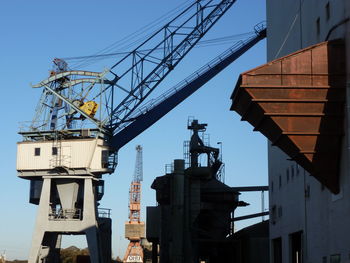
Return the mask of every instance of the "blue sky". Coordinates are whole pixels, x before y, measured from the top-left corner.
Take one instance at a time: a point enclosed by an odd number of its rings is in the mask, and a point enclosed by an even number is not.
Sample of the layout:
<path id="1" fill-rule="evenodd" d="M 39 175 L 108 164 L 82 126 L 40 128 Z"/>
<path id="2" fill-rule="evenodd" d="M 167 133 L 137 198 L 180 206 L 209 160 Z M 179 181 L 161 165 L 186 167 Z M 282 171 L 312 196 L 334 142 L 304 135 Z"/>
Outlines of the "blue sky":
<path id="1" fill-rule="evenodd" d="M 8 259 L 27 259 L 36 215 L 37 206 L 28 203 L 29 189 L 29 182 L 16 176 L 16 142 L 22 140 L 18 133 L 20 122 L 31 120 L 41 91 L 30 88 L 30 83 L 36 83 L 47 77 L 53 58 L 90 55 L 117 41 L 153 21 L 186 1 L 154 0 L 98 0 L 55 1 L 41 0 L 13 0 L 0 2 L 0 31 L 1 35 L 0 48 L 1 104 L 1 146 L 0 157 L 1 163 L 2 189 L 0 193 L 0 253 L 5 249 Z M 253 48 L 157 123 L 119 151 L 119 164 L 114 174 L 105 176 L 105 195 L 100 206 L 112 209 L 113 231 L 113 255 L 123 256 L 127 242 L 124 238 L 124 223 L 127 219 L 129 185 L 133 174 L 135 161 L 135 146 L 140 143 L 143 147 L 144 178 L 142 197 L 142 215 L 145 220 L 145 206 L 156 205 L 154 190 L 149 188 L 155 177 L 163 175 L 165 165 L 183 156 L 183 141 L 189 139 L 190 133 L 186 128 L 188 116 L 194 116 L 201 122 L 208 123 L 211 144 L 215 146 L 218 141 L 223 143 L 223 158 L 226 169 L 226 183 L 231 186 L 267 185 L 267 142 L 261 134 L 254 132 L 248 123 L 240 121 L 240 117 L 234 112 L 230 111 L 230 96 L 240 73 L 266 62 L 265 40 Z M 250 32 L 254 25 L 265 19 L 265 0 L 239 0 L 210 31 L 205 39 L 209 39 Z M 177 83 L 230 46 L 227 45 L 194 49 L 179 65 L 175 72 L 168 76 L 162 87 L 167 88 Z M 236 210 L 236 216 L 257 212 L 261 209 L 260 193 L 241 195 L 241 199 L 253 205 Z M 83 238 L 64 237 L 63 246 L 75 245 L 85 247 Z M 113 60 L 106 60 L 91 68 L 99 72 L 113 64 Z M 238 229 L 259 220 L 250 220 L 236 225 Z"/>

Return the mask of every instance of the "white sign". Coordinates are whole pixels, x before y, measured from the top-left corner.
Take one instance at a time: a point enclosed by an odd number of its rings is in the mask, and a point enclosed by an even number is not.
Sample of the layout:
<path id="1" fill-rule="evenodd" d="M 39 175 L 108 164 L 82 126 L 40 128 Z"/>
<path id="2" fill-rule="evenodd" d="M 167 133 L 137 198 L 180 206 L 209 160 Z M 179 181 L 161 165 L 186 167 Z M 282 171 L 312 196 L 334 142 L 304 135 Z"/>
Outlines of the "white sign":
<path id="1" fill-rule="evenodd" d="M 138 263 L 142 263 L 143 262 L 141 256 L 137 255 L 129 255 L 127 258 L 126 262 Z"/>

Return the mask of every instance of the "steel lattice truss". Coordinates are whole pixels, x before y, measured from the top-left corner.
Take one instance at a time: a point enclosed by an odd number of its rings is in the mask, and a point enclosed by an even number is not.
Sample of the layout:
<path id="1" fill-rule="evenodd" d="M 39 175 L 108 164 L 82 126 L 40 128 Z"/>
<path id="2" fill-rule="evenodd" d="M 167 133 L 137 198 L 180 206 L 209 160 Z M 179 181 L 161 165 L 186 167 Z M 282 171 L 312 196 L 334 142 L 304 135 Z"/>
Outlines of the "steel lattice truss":
<path id="1" fill-rule="evenodd" d="M 49 130 L 66 130 L 86 128 L 95 128 L 112 137 L 118 128 L 134 120 L 130 116 L 161 82 L 177 65 L 205 34 L 232 5 L 236 0 L 203 0 L 194 2 L 164 26 L 157 31 L 136 48 L 108 69 L 102 72 L 94 72 L 78 70 L 70 70 L 63 60 L 56 59 L 55 69 L 51 72 L 50 77 L 34 86 L 36 88 L 43 87 L 43 92 L 34 119 L 30 125 L 30 130 L 34 132 Z"/>
<path id="2" fill-rule="evenodd" d="M 190 6 L 150 37 L 143 43 L 113 66 L 110 71 L 115 75 L 114 86 L 126 91 L 129 87 L 129 91 L 125 98 L 110 112 L 109 126 L 113 131 L 124 122 L 130 121 L 128 117 L 147 97 L 174 68 L 205 34 L 232 5 L 236 1 L 230 0 L 219 1 L 209 0 L 197 1 Z M 123 68 L 125 64 L 130 66 L 124 72 L 117 69 Z M 154 47 L 146 52 L 142 51 L 148 48 L 150 45 Z M 160 48 L 163 52 L 158 52 Z M 122 81 L 126 78 L 126 82 Z"/>
<path id="3" fill-rule="evenodd" d="M 129 218 L 130 222 L 140 222 L 141 198 L 141 182 L 143 179 L 143 171 L 142 152 L 142 148 L 139 144 L 136 148 L 137 153 L 136 154 L 135 170 L 134 172 L 133 179 L 131 183 L 129 194 Z"/>

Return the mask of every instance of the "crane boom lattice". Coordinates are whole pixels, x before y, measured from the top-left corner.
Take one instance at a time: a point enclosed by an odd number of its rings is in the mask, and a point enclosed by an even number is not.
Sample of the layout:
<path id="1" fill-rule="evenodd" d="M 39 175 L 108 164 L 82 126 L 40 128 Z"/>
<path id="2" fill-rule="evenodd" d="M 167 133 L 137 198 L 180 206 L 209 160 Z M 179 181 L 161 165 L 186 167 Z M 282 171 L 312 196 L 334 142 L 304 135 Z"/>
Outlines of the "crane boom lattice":
<path id="1" fill-rule="evenodd" d="M 135 170 L 133 180 L 135 182 L 141 182 L 143 179 L 143 169 L 142 152 L 142 148 L 139 144 L 136 148 L 137 153 L 136 157 Z"/>
<path id="2" fill-rule="evenodd" d="M 136 147 L 137 154 L 136 155 L 135 169 L 132 182 L 131 183 L 129 194 L 129 222 L 140 222 L 141 198 L 141 183 L 143 175 L 142 153 L 142 148 L 139 144 Z"/>

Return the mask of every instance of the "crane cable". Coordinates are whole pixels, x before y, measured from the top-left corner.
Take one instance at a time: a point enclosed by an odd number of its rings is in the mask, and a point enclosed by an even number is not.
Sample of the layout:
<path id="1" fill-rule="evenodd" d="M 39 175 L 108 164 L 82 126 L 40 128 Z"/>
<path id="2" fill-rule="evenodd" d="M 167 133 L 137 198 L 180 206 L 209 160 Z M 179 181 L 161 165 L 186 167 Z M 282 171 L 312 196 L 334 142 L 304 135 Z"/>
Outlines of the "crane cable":
<path id="1" fill-rule="evenodd" d="M 190 5 L 191 5 L 193 1 L 187 0 L 182 3 L 176 7 L 160 17 L 132 33 L 113 43 L 92 55 L 92 56 L 86 56 L 86 59 L 79 62 L 79 64 L 73 65 L 71 67 L 79 68 L 85 66 L 84 63 L 88 63 L 90 59 L 96 56 L 103 54 L 109 53 L 116 49 L 116 47 L 119 47 L 119 51 L 124 50 L 132 46 L 142 42 L 147 37 L 151 35 L 154 30 L 151 30 L 160 25 L 166 20 L 167 20 L 175 14 L 186 9 Z M 131 42 L 135 37 L 139 37 L 137 39 Z"/>
<path id="2" fill-rule="evenodd" d="M 80 67 L 90 65 L 108 58 L 121 56 L 130 53 L 129 51 L 125 51 L 121 52 L 103 53 L 97 54 L 84 56 L 66 57 L 61 58 L 66 61 L 76 61 L 78 64 L 80 61 Z M 255 34 L 252 30 L 251 32 L 249 32 L 221 37 L 207 40 L 201 41 L 194 47 L 197 48 L 230 44 L 232 44 L 232 41 L 238 41 L 246 38 Z M 142 50 L 142 52 L 146 52 L 150 50 L 151 49 L 144 49 L 146 50 Z M 72 67 L 76 67 L 73 62 Z M 159 51 L 162 51 L 162 48 L 159 48 Z"/>
<path id="3" fill-rule="evenodd" d="M 146 38 L 152 35 L 154 31 L 154 29 L 177 13 L 183 11 L 193 4 L 192 0 L 186 0 L 176 7 L 152 22 L 142 27 L 134 32 L 115 42 L 106 47 L 92 55 L 69 57 L 60 58 L 66 61 L 70 61 L 69 69 L 74 69 L 85 68 L 100 61 L 114 57 L 114 58 L 125 55 L 124 56 L 130 53 L 130 51 L 123 51 L 126 50 L 130 50 L 132 46 L 139 44 Z M 197 48 L 202 47 L 215 46 L 227 44 L 232 44 L 232 41 L 237 41 L 245 39 L 250 36 L 254 34 L 254 32 L 248 32 L 239 34 L 222 37 L 206 40 L 201 41 L 194 47 Z M 146 52 L 152 49 L 146 49 L 141 52 Z M 159 48 L 158 52 L 162 51 L 162 48 Z M 136 36 L 138 38 L 135 40 Z"/>

